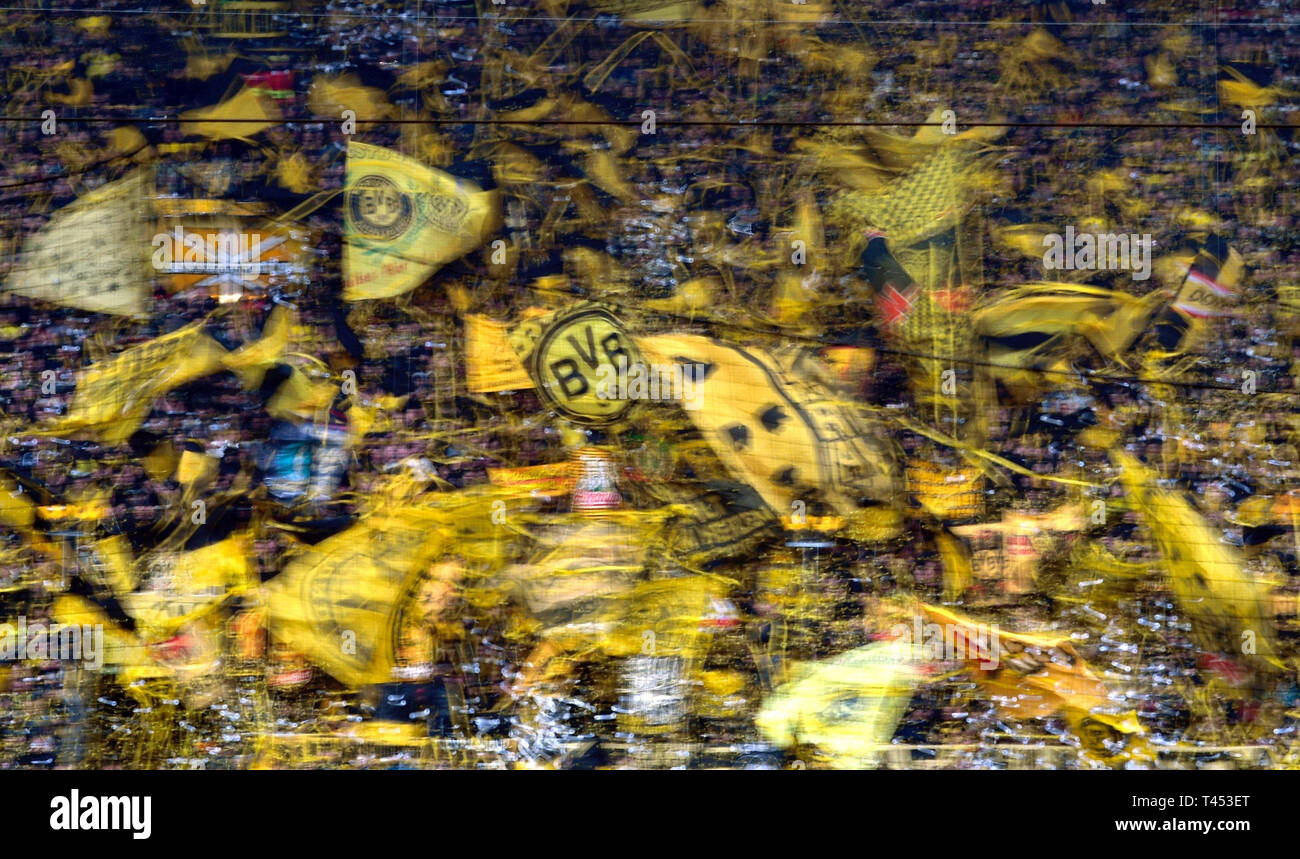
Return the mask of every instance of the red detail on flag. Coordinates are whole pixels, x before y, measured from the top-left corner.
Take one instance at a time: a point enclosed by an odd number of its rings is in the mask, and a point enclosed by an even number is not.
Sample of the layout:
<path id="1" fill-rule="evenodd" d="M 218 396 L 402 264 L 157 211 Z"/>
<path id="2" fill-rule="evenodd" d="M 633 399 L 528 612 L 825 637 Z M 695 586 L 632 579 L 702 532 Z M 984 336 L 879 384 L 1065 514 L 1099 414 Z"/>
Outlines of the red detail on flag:
<path id="1" fill-rule="evenodd" d="M 1212 277 L 1206 273 L 1193 268 L 1189 273 L 1188 278 L 1193 283 L 1207 287 L 1215 294 L 1221 297 L 1233 297 L 1237 294 L 1232 288 L 1219 283 Z"/>
<path id="2" fill-rule="evenodd" d="M 1202 310 L 1196 307 L 1182 303 L 1174 305 L 1175 309 L 1189 316 L 1202 319 L 1212 318 L 1218 315 L 1212 312 Z"/>
<path id="3" fill-rule="evenodd" d="M 936 290 L 933 294 L 935 303 L 950 313 L 959 313 L 969 309 L 972 303 L 972 294 L 970 289 L 964 286 Z"/>
<path id="4" fill-rule="evenodd" d="M 193 640 L 190 636 L 183 632 L 171 638 L 152 645 L 156 657 L 159 661 L 170 664 L 186 661 L 197 649 Z"/>
<path id="5" fill-rule="evenodd" d="M 875 300 L 884 325 L 891 325 L 901 320 L 911 309 L 917 293 L 917 286 L 911 286 L 901 293 L 891 284 L 887 284 Z"/>

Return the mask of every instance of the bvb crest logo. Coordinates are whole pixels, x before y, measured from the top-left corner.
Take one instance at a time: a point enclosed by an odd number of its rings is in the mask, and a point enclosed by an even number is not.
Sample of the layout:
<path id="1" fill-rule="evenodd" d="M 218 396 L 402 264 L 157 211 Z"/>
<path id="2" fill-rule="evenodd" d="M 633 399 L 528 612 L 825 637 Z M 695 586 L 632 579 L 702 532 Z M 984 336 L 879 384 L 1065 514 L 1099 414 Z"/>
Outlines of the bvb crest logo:
<path id="1" fill-rule="evenodd" d="M 584 423 L 600 425 L 616 422 L 634 405 L 632 400 L 607 399 L 597 396 L 597 380 L 604 365 L 616 370 L 621 363 L 632 365 L 641 360 L 640 354 L 616 318 L 604 308 L 585 306 L 557 316 L 542 330 L 529 333 L 537 335 L 525 363 L 545 404 L 568 418 Z"/>
<path id="2" fill-rule="evenodd" d="M 364 236 L 384 240 L 393 240 L 405 233 L 412 224 L 414 212 L 411 196 L 403 191 L 387 177 L 372 174 L 360 178 L 349 191 L 345 208 L 348 219 L 354 230 Z"/>
<path id="3" fill-rule="evenodd" d="M 455 233 L 459 232 L 469 213 L 469 205 L 462 199 L 444 195 L 431 195 L 428 199 L 423 213 L 427 220 L 437 228 L 448 233 Z"/>

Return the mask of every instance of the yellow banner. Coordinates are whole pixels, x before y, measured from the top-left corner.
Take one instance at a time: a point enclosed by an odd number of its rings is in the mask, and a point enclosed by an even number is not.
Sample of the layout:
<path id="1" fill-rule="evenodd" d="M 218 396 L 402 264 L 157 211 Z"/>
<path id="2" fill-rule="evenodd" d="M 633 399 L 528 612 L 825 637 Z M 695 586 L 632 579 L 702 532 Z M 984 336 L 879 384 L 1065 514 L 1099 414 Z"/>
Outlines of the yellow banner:
<path id="1" fill-rule="evenodd" d="M 238 349 L 222 357 L 222 365 L 239 376 L 242 386 L 247 390 L 255 389 L 261 385 L 266 371 L 276 364 L 288 348 L 291 331 L 295 321 L 292 311 L 283 305 L 278 305 L 271 311 L 259 339 L 247 343 Z"/>
<path id="2" fill-rule="evenodd" d="M 596 304 L 583 303 L 544 317 L 526 320 L 511 331 L 508 338 L 510 345 L 531 377 L 544 404 L 570 419 L 587 424 L 608 424 L 623 418 L 635 403 L 635 399 L 620 395 L 617 382 L 620 362 L 630 369 L 645 366 L 634 344 L 612 313 Z"/>
<path id="3" fill-rule="evenodd" d="M 1267 591 L 1246 568 L 1241 551 L 1225 542 L 1216 528 L 1180 493 L 1160 488 L 1155 473 L 1133 456 L 1121 450 L 1113 450 L 1110 457 L 1122 469 L 1121 478 L 1127 496 L 1135 502 L 1152 534 L 1170 578 L 1171 589 L 1182 610 L 1192 623 L 1192 638 L 1205 652 L 1225 653 L 1264 672 L 1282 666 L 1266 603 Z"/>
<path id="4" fill-rule="evenodd" d="M 153 588 L 130 593 L 119 597 L 123 607 L 143 628 L 151 630 L 155 635 L 166 635 L 213 610 L 230 594 L 249 586 L 252 569 L 249 556 L 250 540 L 246 535 L 237 535 L 192 551 L 174 554 L 155 560 L 150 571 Z"/>
<path id="5" fill-rule="evenodd" d="M 465 317 L 467 387 L 470 392 L 479 393 L 532 389 L 533 384 L 522 364 L 511 349 L 507 337 L 508 324 L 495 321 L 485 316 L 474 314 Z"/>
<path id="6" fill-rule="evenodd" d="M 567 495 L 571 491 L 575 478 L 573 462 L 566 462 L 511 468 L 487 468 L 489 481 L 492 485 L 504 488 L 522 488 L 548 495 Z"/>
<path id="7" fill-rule="evenodd" d="M 790 747 L 802 742 L 818 746 L 836 768 L 871 768 L 877 765 L 923 676 L 918 667 L 906 657 L 908 651 L 892 642 L 877 642 L 829 659 L 795 668 L 792 679 L 779 687 L 764 702 L 755 722 L 764 736 L 779 747 Z"/>
<path id="8" fill-rule="evenodd" d="M 273 99 L 264 97 L 254 87 L 244 86 L 234 95 L 218 104 L 181 113 L 181 133 L 190 136 L 202 136 L 215 140 L 230 139 L 249 140 L 253 135 L 280 124 L 282 117 Z M 229 121 L 245 119 L 250 121 Z"/>
<path id="9" fill-rule="evenodd" d="M 416 288 L 441 267 L 480 246 L 500 223 L 500 200 L 497 191 L 483 191 L 476 185 L 387 149 L 354 142 L 349 144 L 344 197 L 345 243 L 343 258 L 344 298 L 350 301 L 398 296 Z"/>
<path id="10" fill-rule="evenodd" d="M 920 604 L 921 615 L 947 657 L 949 640 L 956 659 L 965 661 L 969 671 L 1002 712 L 1015 718 L 1047 718 L 1059 712 L 1081 741 L 1082 749 L 1090 756 L 1114 764 L 1148 757 L 1143 728 L 1134 711 L 1124 709 L 1122 696 L 1112 696 L 1103 682 L 1073 647 L 1068 635 L 1051 635 L 1002 631 L 942 607 Z"/>

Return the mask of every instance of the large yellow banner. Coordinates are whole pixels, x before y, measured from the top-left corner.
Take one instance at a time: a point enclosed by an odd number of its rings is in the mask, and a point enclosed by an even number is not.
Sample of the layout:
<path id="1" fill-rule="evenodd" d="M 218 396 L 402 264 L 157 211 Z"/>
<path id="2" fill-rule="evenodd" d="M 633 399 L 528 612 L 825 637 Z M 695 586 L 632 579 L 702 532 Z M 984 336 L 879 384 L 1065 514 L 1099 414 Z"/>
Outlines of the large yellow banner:
<path id="1" fill-rule="evenodd" d="M 814 499 L 821 500 L 855 527 L 874 526 L 890 531 L 902 493 L 901 475 L 893 454 L 862 410 L 841 401 L 793 363 L 756 348 L 744 348 L 699 335 L 658 335 L 636 339 L 643 352 L 660 365 L 682 364 L 695 367 L 696 408 L 685 410 L 706 441 L 737 478 L 750 485 L 779 516 L 808 511 Z"/>

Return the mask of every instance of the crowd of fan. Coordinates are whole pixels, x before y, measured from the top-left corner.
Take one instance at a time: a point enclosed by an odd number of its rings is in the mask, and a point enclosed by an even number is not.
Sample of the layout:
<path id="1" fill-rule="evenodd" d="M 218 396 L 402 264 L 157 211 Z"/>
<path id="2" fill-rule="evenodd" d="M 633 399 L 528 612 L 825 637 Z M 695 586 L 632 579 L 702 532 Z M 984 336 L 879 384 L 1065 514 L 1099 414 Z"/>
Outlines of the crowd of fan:
<path id="1" fill-rule="evenodd" d="M 747 65 L 693 28 L 667 29 L 691 59 L 687 70 L 647 42 L 614 70 L 598 94 L 583 94 L 626 123 L 654 109 L 661 127 L 621 162 L 638 199 L 629 202 L 599 195 L 610 216 L 593 238 L 633 274 L 633 297 L 662 297 L 689 273 L 693 259 L 692 206 L 708 204 L 728 219 L 727 243 L 765 251 L 775 247 L 773 212 L 764 211 L 766 180 L 790 176 L 794 140 L 818 134 L 815 122 L 919 122 L 938 106 L 954 109 L 958 122 L 1091 123 L 1097 127 L 1014 127 L 996 143 L 1008 148 L 997 168 L 1006 181 L 980 202 L 989 225 L 1035 222 L 1070 225 L 1099 210 L 1084 181 L 1095 170 L 1121 168 L 1148 209 L 1141 223 L 1118 225 L 1174 247 L 1188 229 L 1177 217 L 1188 209 L 1210 211 L 1247 264 L 1245 316 L 1214 322 L 1200 384 L 1178 389 L 1182 427 L 1152 419 L 1134 443 L 1203 445 L 1198 462 L 1167 478 L 1203 496 L 1230 482 L 1280 490 L 1298 465 L 1276 466 L 1295 414 L 1284 406 L 1259 407 L 1227 390 L 1247 367 L 1260 370 L 1260 391 L 1293 391 L 1299 358 L 1277 289 L 1300 283 L 1294 139 L 1287 129 L 1277 133 L 1286 154 L 1261 183 L 1241 182 L 1249 142 L 1230 129 L 1160 127 L 1188 117 L 1160 106 L 1178 100 L 1216 105 L 1215 77 L 1202 55 L 1259 61 L 1275 70 L 1274 87 L 1300 92 L 1299 19 L 1251 27 L 1210 27 L 1199 4 L 1175 4 L 1152 14 L 1168 26 L 1093 26 L 1080 14 L 1074 25 L 1041 20 L 1071 53 L 1054 65 L 1065 85 L 1017 92 L 999 83 L 1008 50 L 1032 25 L 933 26 L 944 19 L 993 22 L 1013 13 L 995 2 L 971 4 L 954 16 L 945 3 L 842 4 L 856 19 L 833 18 L 816 32 L 823 41 L 856 45 L 875 65 L 861 81 L 856 116 L 828 106 L 839 88 L 805 62 L 791 30 L 773 40 L 768 61 Z M 6 272 L 23 240 L 82 192 L 134 169 L 133 153 L 114 152 L 107 133 L 113 125 L 136 124 L 162 153 L 152 165 L 160 197 L 208 197 L 183 164 L 196 163 L 231 177 L 221 197 L 268 200 L 284 210 L 303 198 L 275 185 L 263 147 L 227 140 L 194 155 L 164 150 L 185 141 L 177 124 L 156 120 L 216 102 L 208 83 L 183 77 L 192 13 L 137 14 L 125 0 L 105 0 L 97 12 L 113 20 L 104 36 L 79 28 L 69 13 L 0 11 L 0 56 L 7 70 L 6 115 L 35 117 L 56 106 L 58 133 L 45 135 L 39 122 L 0 122 L 7 157 L 0 167 L 0 231 Z M 389 435 L 366 438 L 352 467 L 352 484 L 363 491 L 371 476 L 408 457 L 428 457 L 453 486 L 480 480 L 488 463 L 442 443 L 404 441 L 401 437 L 459 423 L 480 428 L 468 448 L 502 453 L 498 417 L 464 394 L 463 344 L 439 280 L 454 278 L 472 289 L 487 271 L 472 260 L 451 267 L 416 295 L 437 330 L 390 306 L 352 315 L 340 299 L 341 224 L 336 205 L 311 216 L 309 255 L 299 282 L 273 282 L 266 294 L 246 296 L 237 313 L 223 315 L 212 331 L 229 347 L 254 337 L 273 301 L 291 301 L 319 338 L 318 357 L 355 368 L 364 395 L 412 395 Z M 493 118 L 487 71 L 537 49 L 559 21 L 502 6 L 498 22 L 478 18 L 472 5 L 329 0 L 323 4 L 296 3 L 281 20 L 287 34 L 255 54 L 255 65 L 294 70 L 294 93 L 280 103 L 285 116 L 308 116 L 307 93 L 315 76 L 353 71 L 379 82 L 424 59 L 446 61 L 440 120 Z M 60 498 L 96 485 L 112 486 L 111 523 L 99 523 L 103 532 L 144 533 L 179 499 L 175 483 L 150 479 L 136 460 L 157 441 L 194 439 L 224 452 L 218 490 L 253 472 L 269 424 L 260 395 L 222 374 L 162 397 L 133 443 L 113 448 L 86 441 L 11 438 L 0 457 L 3 467 Z M 50 421 L 68 406 L 92 336 L 107 319 L 6 295 L 0 297 L 0 399 L 10 431 Z M 334 123 L 291 123 L 267 137 L 318 164 L 321 191 L 342 186 L 345 139 Z M 120 325 L 117 345 L 141 342 L 211 313 L 217 302 L 204 292 L 170 294 L 158 289 L 151 320 Z M 566 85 L 604 57 L 636 30 L 610 15 L 577 15 L 592 19 L 559 62 Z M 1181 83 L 1175 93 L 1148 85 L 1144 62 L 1181 23 L 1194 47 L 1175 62 Z M 1039 264 L 990 245 L 985 255 L 986 291 L 1044 276 Z M 1057 470 L 1066 449 L 1047 432 L 1010 441 L 1003 451 L 1047 472 Z M 529 199 L 506 197 L 511 236 L 535 237 L 555 189 Z M 39 733 L 6 737 L 0 766 L 44 761 L 54 753 L 50 737 Z M 512 465 L 560 457 L 557 440 L 539 427 L 534 437 L 511 437 Z M 733 324 L 765 300 L 770 284 L 740 275 L 725 311 Z M 58 564 L 20 551 L 0 579 L 56 580 Z M 490 133 L 509 139 L 512 131 L 448 121 L 436 128 L 461 153 Z M 522 265 L 514 284 L 482 307 L 499 318 L 523 306 L 531 270 Z M 9 689 L 57 686 L 54 672 L 13 669 Z M 95 96 L 80 107 L 55 104 L 78 77 L 91 80 Z M 70 144 L 100 151 L 98 164 L 73 171 L 60 147 Z M 381 125 L 363 131 L 365 142 L 402 149 L 401 128 Z M 772 127 L 766 155 L 752 146 L 754 120 L 791 123 Z M 687 190 L 709 179 L 733 182 L 726 193 L 702 197 Z M 871 395 L 880 402 L 904 402 L 906 391 L 876 382 Z M 939 65 L 918 58 L 943 36 L 952 49 Z M 578 166 L 562 161 L 546 165 L 551 180 L 579 177 Z M 869 306 L 844 309 L 877 342 Z M 525 262 L 536 267 L 554 256 L 534 239 Z M 1294 107 L 1283 103 L 1269 113 L 1272 123 L 1291 123 Z M 902 373 L 882 354 L 879 377 L 901 382 Z M 258 546 L 264 575 L 273 574 L 273 546 Z M 1053 500 L 1024 486 L 1031 507 L 1042 509 Z M 717 119 L 718 125 L 671 126 L 673 119 Z M 1211 505 L 1214 522 L 1231 530 L 1223 505 Z M 41 391 L 46 369 L 58 376 L 54 394 Z M 522 410 L 536 406 L 530 395 L 503 400 Z M 898 556 L 923 565 L 920 549 L 903 548 Z M 800 174 L 824 195 L 838 189 Z M 418 96 L 406 92 L 396 100 L 418 109 Z M 1246 425 L 1261 426 L 1258 437 L 1243 443 Z M 105 115 L 116 123 L 78 122 Z M 1238 122 L 1227 110 L 1213 121 Z"/>

